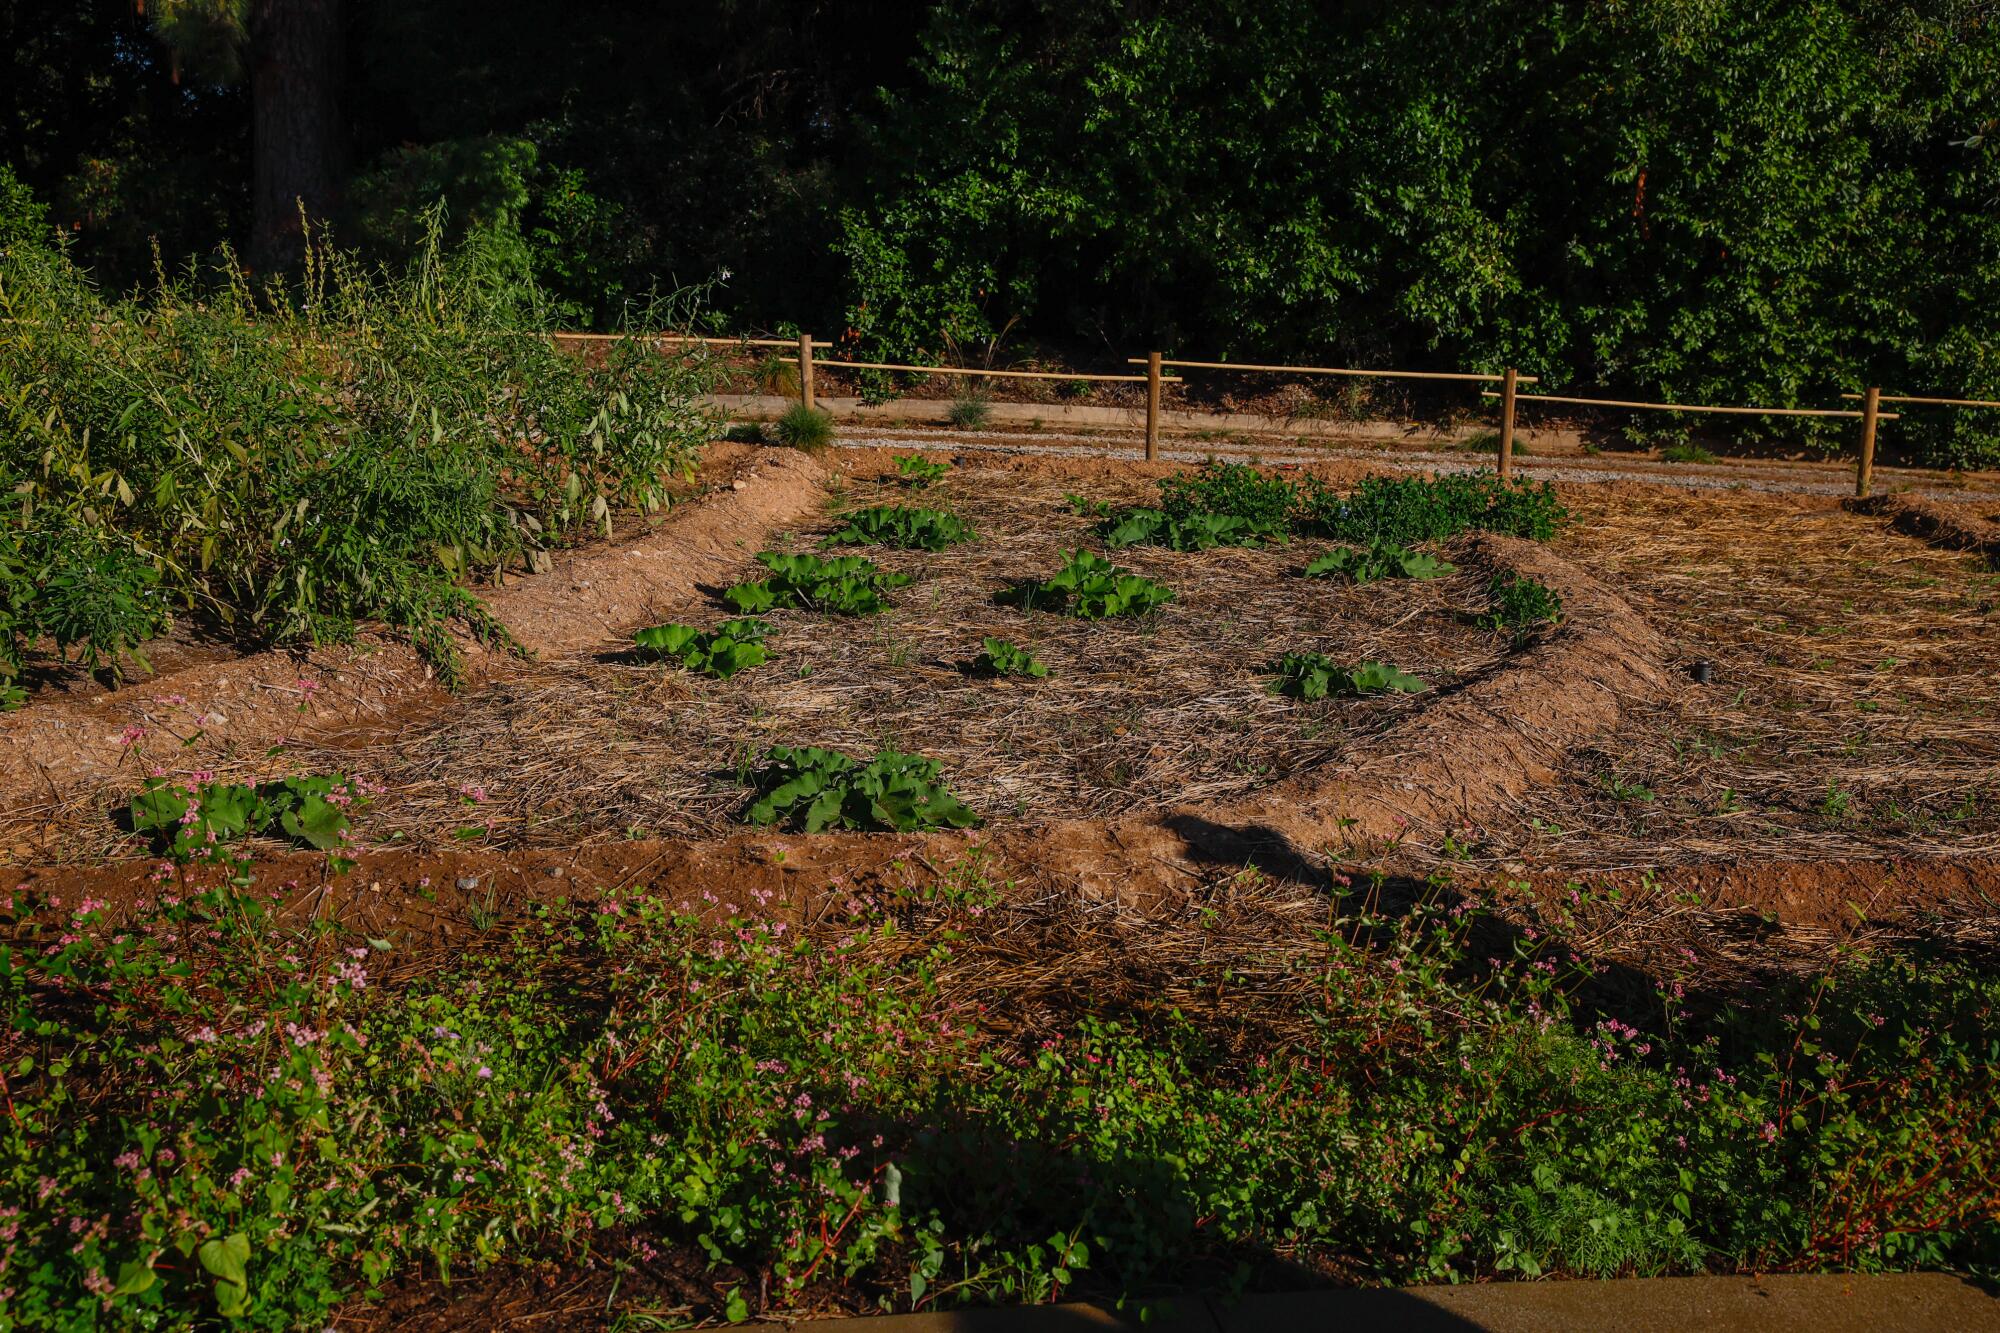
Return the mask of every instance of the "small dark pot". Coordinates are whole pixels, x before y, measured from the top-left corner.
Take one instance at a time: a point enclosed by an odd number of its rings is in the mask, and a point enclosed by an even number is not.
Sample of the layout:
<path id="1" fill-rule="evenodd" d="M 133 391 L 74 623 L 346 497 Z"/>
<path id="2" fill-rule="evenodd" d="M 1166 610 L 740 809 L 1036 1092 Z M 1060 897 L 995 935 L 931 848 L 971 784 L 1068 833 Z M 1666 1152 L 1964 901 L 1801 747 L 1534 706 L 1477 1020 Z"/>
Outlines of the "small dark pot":
<path id="1" fill-rule="evenodd" d="M 1706 685 L 1712 683 L 1714 676 L 1713 664 L 1706 660 L 1695 662 L 1691 667 L 1691 674 L 1695 684 Z"/>

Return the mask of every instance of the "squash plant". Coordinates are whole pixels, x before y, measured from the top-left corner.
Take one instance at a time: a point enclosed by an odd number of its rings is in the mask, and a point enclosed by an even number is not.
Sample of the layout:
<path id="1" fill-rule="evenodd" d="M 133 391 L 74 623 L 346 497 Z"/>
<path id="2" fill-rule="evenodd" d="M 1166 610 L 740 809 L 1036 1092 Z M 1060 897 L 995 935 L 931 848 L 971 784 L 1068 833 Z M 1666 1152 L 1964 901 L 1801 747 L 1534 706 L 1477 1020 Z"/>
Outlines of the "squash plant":
<path id="1" fill-rule="evenodd" d="M 1413 550 L 1378 538 L 1365 549 L 1345 546 L 1337 547 L 1309 563 L 1303 571 L 1307 577 L 1343 577 L 1358 585 L 1386 578 L 1434 579 L 1454 572 L 1455 566 L 1429 553 Z"/>
<path id="2" fill-rule="evenodd" d="M 182 861 L 213 854 L 214 849 L 247 835 L 270 833 L 274 827 L 290 839 L 327 852 L 337 851 L 345 844 L 350 827 L 349 811 L 365 807 L 369 802 L 360 784 L 342 774 L 297 776 L 254 786 L 212 780 L 191 788 L 162 777 L 149 778 L 127 808 L 133 831 L 152 836 L 156 848 Z"/>
<path id="3" fill-rule="evenodd" d="M 865 557 L 849 556 L 826 559 L 809 554 L 787 554 L 765 550 L 756 559 L 773 573 L 763 580 L 737 584 L 723 591 L 723 601 L 740 614 L 749 615 L 784 607 L 854 615 L 878 614 L 890 605 L 885 593 L 913 582 L 913 575 L 886 572 Z"/>
<path id="4" fill-rule="evenodd" d="M 840 752 L 816 747 L 776 747 L 767 752 L 759 766 L 744 777 L 758 794 L 743 816 L 747 822 L 760 825 L 786 824 L 812 834 L 831 829 L 910 832 L 941 828 L 967 828 L 979 824 L 979 816 L 941 784 L 939 761 L 886 749 L 865 763 Z"/>
<path id="5" fill-rule="evenodd" d="M 847 526 L 827 537 L 823 544 L 829 546 L 846 544 L 879 545 L 936 552 L 954 545 L 974 540 L 976 533 L 963 519 L 948 511 L 902 506 L 875 506 L 846 514 Z"/>
<path id="6" fill-rule="evenodd" d="M 1308 701 L 1334 697 L 1420 692 L 1427 688 L 1423 681 L 1388 664 L 1368 660 L 1351 668 L 1340 665 L 1319 653 L 1285 654 L 1267 670 L 1276 677 L 1267 688 L 1271 693 L 1291 695 Z"/>
<path id="7" fill-rule="evenodd" d="M 771 628 L 764 621 L 753 619 L 728 620 L 707 633 L 681 623 L 670 623 L 638 630 L 634 636 L 637 649 L 644 655 L 678 662 L 685 669 L 724 679 L 768 661 L 770 654 L 763 641 Z"/>
<path id="8" fill-rule="evenodd" d="M 1065 566 L 1047 581 L 1018 589 L 1011 597 L 1024 609 L 1053 611 L 1091 619 L 1149 613 L 1175 598 L 1172 591 L 1161 584 L 1132 573 L 1091 552 L 1079 549 L 1069 553 Z"/>

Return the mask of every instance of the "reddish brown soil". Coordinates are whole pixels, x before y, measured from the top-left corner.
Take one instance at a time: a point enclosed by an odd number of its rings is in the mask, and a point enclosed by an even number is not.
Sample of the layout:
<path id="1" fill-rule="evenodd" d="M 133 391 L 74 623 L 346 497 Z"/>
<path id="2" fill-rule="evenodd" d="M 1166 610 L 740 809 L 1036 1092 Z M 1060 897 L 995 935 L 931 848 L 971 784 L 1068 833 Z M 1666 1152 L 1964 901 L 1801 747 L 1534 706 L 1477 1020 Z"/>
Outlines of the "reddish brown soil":
<path id="1" fill-rule="evenodd" d="M 162 675 L 114 694 L 45 700 L 0 718 L 0 802 L 60 801 L 72 792 L 121 775 L 134 780 L 156 762 L 184 765 L 230 749 L 261 750 L 285 739 L 368 725 L 435 692 L 432 671 L 409 645 L 368 635 L 358 645 L 302 653 L 263 652 Z M 720 446 L 706 461 L 720 488 L 672 512 L 644 536 L 558 559 L 551 573 L 520 579 L 481 595 L 485 604 L 531 654 L 563 653 L 605 642 L 663 609 L 692 603 L 703 584 L 725 581 L 747 563 L 767 532 L 820 504 L 826 471 L 815 459 L 790 451 Z M 466 642 L 467 673 L 477 681 L 508 671 L 512 655 Z"/>

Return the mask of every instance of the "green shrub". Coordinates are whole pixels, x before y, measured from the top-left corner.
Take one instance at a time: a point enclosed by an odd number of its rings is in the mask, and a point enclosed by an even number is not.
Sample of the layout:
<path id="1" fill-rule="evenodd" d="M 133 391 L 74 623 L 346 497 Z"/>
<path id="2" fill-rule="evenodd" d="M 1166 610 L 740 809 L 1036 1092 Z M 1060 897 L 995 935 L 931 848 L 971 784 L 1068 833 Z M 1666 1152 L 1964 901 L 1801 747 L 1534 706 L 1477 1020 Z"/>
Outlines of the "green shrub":
<path id="1" fill-rule="evenodd" d="M 768 661 L 770 654 L 764 643 L 770 626 L 756 619 L 728 620 L 707 633 L 685 624 L 672 623 L 641 629 L 635 633 L 635 646 L 644 655 L 677 662 L 688 670 L 724 679 Z"/>
<path id="2" fill-rule="evenodd" d="M 982 651 L 972 662 L 972 670 L 979 674 L 997 678 L 1013 676 L 1043 678 L 1049 674 L 1048 668 L 1031 651 L 1003 638 L 984 637 Z"/>
<path id="3" fill-rule="evenodd" d="M 1434 579 L 1454 572 L 1456 567 L 1429 553 L 1417 551 L 1376 539 L 1365 550 L 1340 546 L 1311 561 L 1303 570 L 1306 577 L 1342 577 L 1358 585 L 1386 578 L 1396 577 L 1423 580 Z"/>
<path id="4" fill-rule="evenodd" d="M 1423 681 L 1390 665 L 1377 662 L 1364 662 L 1352 668 L 1341 666 L 1319 653 L 1286 654 L 1266 669 L 1275 677 L 1267 688 L 1272 693 L 1291 695 L 1309 701 L 1331 697 L 1420 692 L 1427 688 Z"/>
<path id="5" fill-rule="evenodd" d="M 740 614 L 756 614 L 778 608 L 796 608 L 850 615 L 873 615 L 888 608 L 887 592 L 912 583 L 911 575 L 884 571 L 864 557 L 849 556 L 826 559 L 808 554 L 789 554 L 769 551 L 760 553 L 756 559 L 773 573 L 766 579 L 734 585 L 723 592 L 723 600 Z"/>
<path id="6" fill-rule="evenodd" d="M 1298 512 L 1298 525 L 1304 530 L 1335 539 L 1376 540 L 1407 546 L 1444 540 L 1471 528 L 1548 541 L 1569 518 L 1551 483 L 1504 482 L 1489 474 L 1453 474 L 1437 477 L 1365 478 L 1351 494 L 1342 495 L 1315 478 L 1308 478 Z"/>
<path id="7" fill-rule="evenodd" d="M 1525 645 L 1539 629 L 1559 624 L 1564 616 L 1559 594 L 1531 577 L 1509 573 L 1500 573 L 1489 582 L 1488 592 L 1493 601 L 1493 610 L 1480 621 L 1493 631 L 1508 633 L 1516 647 Z"/>
<path id="8" fill-rule="evenodd" d="M 987 425 L 991 415 L 991 402 L 983 396 L 971 395 L 959 395 L 952 400 L 947 410 L 947 419 L 950 425 L 959 429 L 971 431 L 980 430 Z"/>
<path id="9" fill-rule="evenodd" d="M 847 544 L 884 545 L 898 548 L 940 551 L 954 545 L 974 540 L 976 535 L 970 525 L 956 515 L 947 511 L 900 506 L 875 506 L 844 515 L 846 526 L 825 539 L 827 545 Z"/>
<path id="10" fill-rule="evenodd" d="M 1090 619 L 1146 614 L 1173 600 L 1174 593 L 1164 586 L 1130 572 L 1093 553 L 1079 550 L 1069 553 L 1064 567 L 1047 581 L 1026 586 L 1004 595 L 1025 610 L 1053 611 Z"/>
<path id="11" fill-rule="evenodd" d="M 775 747 L 745 779 L 759 793 L 745 813 L 746 822 L 762 825 L 784 822 L 810 833 L 834 829 L 911 832 L 939 828 L 966 828 L 979 824 L 978 816 L 939 781 L 940 766 L 937 761 L 886 749 L 865 764 L 838 752 L 819 748 Z"/>
<path id="12" fill-rule="evenodd" d="M 822 448 L 828 445 L 834 437 L 835 431 L 832 417 L 822 409 L 806 407 L 802 402 L 786 410 L 775 424 L 775 435 L 780 444 L 797 449 L 810 450 Z"/>
<path id="13" fill-rule="evenodd" d="M 1158 483 L 1161 495 L 1160 507 L 1128 509 L 1114 513 L 1099 501 L 1090 511 L 1101 516 L 1100 534 L 1113 549 L 1142 544 L 1163 546 L 1178 550 L 1203 550 L 1222 545 L 1245 546 L 1284 542 L 1289 534 L 1292 511 L 1297 501 L 1297 488 L 1284 477 L 1266 476 L 1249 465 L 1211 462 L 1195 473 L 1178 472 Z"/>
<path id="14" fill-rule="evenodd" d="M 724 432 L 724 439 L 729 442 L 761 445 L 768 442 L 766 428 L 762 423 L 751 421 L 731 423 Z"/>

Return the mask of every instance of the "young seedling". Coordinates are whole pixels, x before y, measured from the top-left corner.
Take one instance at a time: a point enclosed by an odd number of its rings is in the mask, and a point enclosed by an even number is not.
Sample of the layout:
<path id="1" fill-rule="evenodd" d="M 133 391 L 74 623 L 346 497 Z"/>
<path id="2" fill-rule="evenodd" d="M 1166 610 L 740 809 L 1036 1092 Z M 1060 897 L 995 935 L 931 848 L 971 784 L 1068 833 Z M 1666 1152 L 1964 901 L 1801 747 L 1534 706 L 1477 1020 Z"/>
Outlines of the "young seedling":
<path id="1" fill-rule="evenodd" d="M 1339 665 L 1318 652 L 1284 655 L 1267 670 L 1275 677 L 1267 688 L 1271 693 L 1289 695 L 1308 701 L 1334 697 L 1348 697 L 1395 693 L 1416 693 L 1427 688 L 1423 681 L 1388 664 L 1368 661 L 1351 668 Z"/>
<path id="2" fill-rule="evenodd" d="M 1561 598 L 1553 590 L 1531 577 L 1508 573 L 1494 575 L 1487 588 L 1493 600 L 1493 610 L 1478 621 L 1491 630 L 1509 634 L 1515 647 L 1525 646 L 1539 630 L 1560 624 L 1563 618 Z"/>
<path id="3" fill-rule="evenodd" d="M 999 678 L 1014 676 L 1041 678 L 1049 674 L 1049 668 L 1029 650 L 1002 638 L 984 637 L 983 650 L 972 662 L 972 670 L 978 674 Z"/>
<path id="4" fill-rule="evenodd" d="M 894 459 L 898 473 L 905 484 L 913 489 L 926 489 L 942 479 L 951 471 L 951 464 L 932 461 L 919 454 L 897 456 Z"/>

